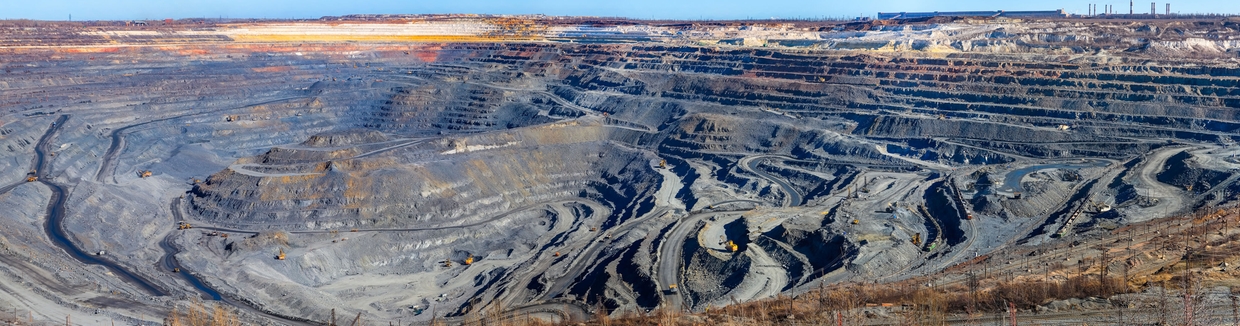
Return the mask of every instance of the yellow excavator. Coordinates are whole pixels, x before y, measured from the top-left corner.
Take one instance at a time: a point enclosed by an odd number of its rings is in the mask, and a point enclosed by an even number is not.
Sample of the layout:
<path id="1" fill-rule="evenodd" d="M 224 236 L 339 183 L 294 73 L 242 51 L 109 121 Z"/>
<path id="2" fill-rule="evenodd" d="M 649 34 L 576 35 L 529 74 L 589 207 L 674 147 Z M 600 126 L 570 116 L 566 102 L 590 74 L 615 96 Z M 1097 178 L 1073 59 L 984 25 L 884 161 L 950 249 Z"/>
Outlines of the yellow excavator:
<path id="1" fill-rule="evenodd" d="M 282 248 L 280 248 L 279 252 L 276 258 L 278 260 L 285 260 L 286 256 L 286 255 Z"/>
<path id="2" fill-rule="evenodd" d="M 661 160 L 659 164 L 659 168 L 664 169 L 668 168 L 667 167 L 667 162 L 665 159 L 661 159 Z"/>
<path id="3" fill-rule="evenodd" d="M 464 264 L 467 265 L 471 265 L 474 261 L 475 259 L 473 255 L 471 254 L 464 260 Z"/>
<path id="4" fill-rule="evenodd" d="M 444 261 L 443 262 L 443 267 L 451 267 L 453 266 L 451 260 L 449 259 Z"/>
<path id="5" fill-rule="evenodd" d="M 38 178 L 37 177 L 32 175 L 33 176 L 28 176 L 26 179 L 27 182 L 34 182 L 38 180 Z"/>
<path id="6" fill-rule="evenodd" d="M 739 247 L 738 246 L 734 241 L 730 240 L 728 240 L 725 246 L 732 252 L 734 252 L 738 251 Z"/>
<path id="7" fill-rule="evenodd" d="M 912 238 L 912 243 L 916 246 L 920 246 L 921 242 L 921 233 L 916 233 Z"/>
<path id="8" fill-rule="evenodd" d="M 151 176 L 152 175 L 152 171 L 148 170 L 145 170 L 139 173 L 141 178 L 146 178 Z"/>

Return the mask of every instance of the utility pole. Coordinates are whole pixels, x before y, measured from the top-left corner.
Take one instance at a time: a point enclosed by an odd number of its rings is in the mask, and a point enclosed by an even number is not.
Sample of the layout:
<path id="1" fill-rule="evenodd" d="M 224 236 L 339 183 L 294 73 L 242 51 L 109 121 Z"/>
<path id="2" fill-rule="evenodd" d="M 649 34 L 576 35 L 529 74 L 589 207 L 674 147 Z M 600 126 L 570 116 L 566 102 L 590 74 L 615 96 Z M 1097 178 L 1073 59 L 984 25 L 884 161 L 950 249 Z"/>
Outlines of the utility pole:
<path id="1" fill-rule="evenodd" d="M 1011 326 L 1017 326 L 1016 308 L 1014 302 L 1008 302 L 1009 307 L 1009 311 Z"/>
<path id="2" fill-rule="evenodd" d="M 1130 0 L 1130 11 L 1129 15 L 1133 15 L 1134 11 L 1133 13 L 1133 0 Z"/>
<path id="3" fill-rule="evenodd" d="M 1191 300 L 1189 292 L 1188 293 L 1187 289 L 1184 295 L 1185 315 L 1186 325 L 1193 325 L 1193 313 L 1191 304 Z"/>

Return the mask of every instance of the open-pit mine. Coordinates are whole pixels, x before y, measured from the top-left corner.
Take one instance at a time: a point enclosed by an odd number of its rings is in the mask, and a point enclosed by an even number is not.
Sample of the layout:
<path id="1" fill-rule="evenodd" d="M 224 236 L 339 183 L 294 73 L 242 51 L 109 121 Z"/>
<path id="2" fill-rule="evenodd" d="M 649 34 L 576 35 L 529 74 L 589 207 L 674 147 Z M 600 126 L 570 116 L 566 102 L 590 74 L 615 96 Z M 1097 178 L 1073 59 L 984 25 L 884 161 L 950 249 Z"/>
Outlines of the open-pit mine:
<path id="1" fill-rule="evenodd" d="M 678 311 L 709 325 L 721 307 L 799 296 L 839 284 L 894 284 L 915 279 L 910 287 L 992 286 L 976 277 L 1064 281 L 1078 275 L 1125 275 L 1126 296 L 1177 290 L 1181 270 L 1205 273 L 1203 289 L 1235 283 L 1239 250 L 1206 250 L 1213 265 L 1189 263 L 1187 248 L 1233 248 L 1240 161 L 1240 19 L 930 18 L 916 20 L 677 22 L 564 17 L 463 15 L 459 16 L 344 16 L 305 21 L 176 20 L 144 22 L 0 21 L 0 322 L 96 325 L 169 323 L 217 307 L 237 323 L 293 325 L 464 323 L 500 319 L 576 322 Z M 980 308 L 991 319 L 1068 309 L 1047 302 Z M 926 304 L 872 305 L 821 317 L 833 321 L 852 315 L 881 324 L 889 312 Z M 1223 225 L 1182 239 L 1158 240 L 1162 236 L 1215 221 Z M 1158 309 L 1129 300 L 1129 315 Z M 964 322 L 964 311 L 944 322 Z"/>

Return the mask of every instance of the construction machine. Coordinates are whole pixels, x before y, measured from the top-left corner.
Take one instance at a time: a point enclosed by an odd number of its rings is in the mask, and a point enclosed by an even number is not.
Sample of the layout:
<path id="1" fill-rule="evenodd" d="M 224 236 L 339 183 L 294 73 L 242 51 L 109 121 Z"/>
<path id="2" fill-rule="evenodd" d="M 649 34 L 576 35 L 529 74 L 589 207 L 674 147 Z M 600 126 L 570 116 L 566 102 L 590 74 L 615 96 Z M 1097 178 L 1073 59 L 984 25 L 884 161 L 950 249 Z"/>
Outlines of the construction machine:
<path id="1" fill-rule="evenodd" d="M 38 180 L 37 176 L 28 176 L 26 179 L 27 182 L 34 182 Z"/>
<path id="2" fill-rule="evenodd" d="M 731 252 L 735 252 L 738 251 L 739 247 L 738 246 L 734 241 L 730 240 L 725 245 Z"/>
<path id="3" fill-rule="evenodd" d="M 668 292 L 673 294 L 678 293 L 678 288 L 677 284 L 673 283 L 668 286 Z"/>
<path id="4" fill-rule="evenodd" d="M 665 159 L 661 159 L 661 160 L 659 164 L 659 168 L 664 169 L 668 168 L 667 167 L 667 162 Z"/>
<path id="5" fill-rule="evenodd" d="M 560 252 L 558 252 L 558 251 L 554 253 L 554 257 L 559 257 L 561 255 Z"/>
<path id="6" fill-rule="evenodd" d="M 140 175 L 141 178 L 146 178 L 151 176 L 152 175 L 152 171 L 148 170 L 143 170 L 145 171 L 141 171 L 139 175 Z"/>
<path id="7" fill-rule="evenodd" d="M 464 261 L 464 265 L 471 265 L 474 261 L 475 259 L 473 255 L 471 253 Z"/>
<path id="8" fill-rule="evenodd" d="M 174 268 L 173 271 L 175 273 L 180 273 L 180 268 Z"/>
<path id="9" fill-rule="evenodd" d="M 178 226 L 178 230 L 182 230 L 191 229 L 192 227 L 193 226 L 189 223 L 185 222 L 180 222 L 180 223 Z"/>
<path id="10" fill-rule="evenodd" d="M 596 227 L 591 227 L 590 230 L 590 232 L 597 232 L 598 228 Z"/>
<path id="11" fill-rule="evenodd" d="M 451 267 L 453 266 L 451 261 L 450 259 L 442 262 L 443 263 L 443 267 Z"/>
<path id="12" fill-rule="evenodd" d="M 279 252 L 276 258 L 278 260 L 285 260 L 286 256 L 286 255 L 282 248 L 281 249 L 280 247 Z"/>
<path id="13" fill-rule="evenodd" d="M 912 243 L 916 246 L 920 246 L 921 242 L 921 233 L 916 233 L 912 238 Z"/>

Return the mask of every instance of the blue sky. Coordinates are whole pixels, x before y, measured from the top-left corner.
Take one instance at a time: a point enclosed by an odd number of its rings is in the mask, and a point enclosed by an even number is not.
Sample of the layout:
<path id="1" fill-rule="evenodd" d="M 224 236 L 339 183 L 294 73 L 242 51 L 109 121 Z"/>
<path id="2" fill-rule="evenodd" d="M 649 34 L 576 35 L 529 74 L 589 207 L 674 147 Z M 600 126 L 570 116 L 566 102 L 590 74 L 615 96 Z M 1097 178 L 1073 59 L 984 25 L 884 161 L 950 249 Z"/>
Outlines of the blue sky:
<path id="1" fill-rule="evenodd" d="M 636 18 L 711 19 L 730 19 L 788 17 L 854 17 L 860 15 L 872 16 L 878 11 L 1027 10 L 1065 9 L 1070 12 L 1085 13 L 1088 3 L 1111 4 L 1121 13 L 1128 13 L 1128 1 L 1078 0 L 1024 0 L 1020 1 L 986 0 L 750 0 L 618 0 L 596 1 L 548 0 L 507 1 L 501 0 L 0 0 L 0 19 L 15 19 L 66 20 L 71 14 L 74 20 L 118 20 L 208 17 L 257 18 L 310 18 L 361 13 L 463 13 L 619 16 Z M 1186 13 L 1240 13 L 1240 0 L 1187 0 L 1172 2 L 1172 11 Z M 1136 12 L 1148 12 L 1150 1 L 1137 0 L 1134 5 Z M 1156 4 L 1160 14 L 1163 10 L 1166 0 Z"/>

